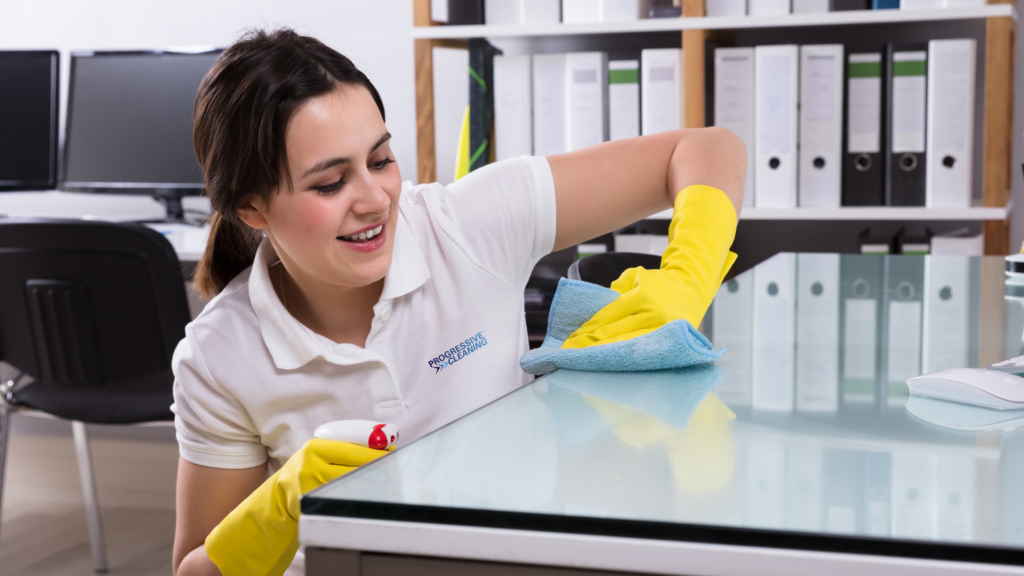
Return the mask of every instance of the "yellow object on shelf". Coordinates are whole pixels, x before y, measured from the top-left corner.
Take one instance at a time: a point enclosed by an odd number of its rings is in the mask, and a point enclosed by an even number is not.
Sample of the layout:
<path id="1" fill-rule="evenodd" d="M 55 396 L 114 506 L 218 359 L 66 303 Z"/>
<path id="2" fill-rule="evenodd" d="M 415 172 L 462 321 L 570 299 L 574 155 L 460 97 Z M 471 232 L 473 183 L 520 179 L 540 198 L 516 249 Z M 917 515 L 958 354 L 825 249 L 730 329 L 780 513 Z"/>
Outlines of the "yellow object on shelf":
<path id="1" fill-rule="evenodd" d="M 457 180 L 469 173 L 470 169 L 470 145 L 469 141 L 470 127 L 470 107 L 467 106 L 464 113 L 456 155 L 456 162 L 454 175 L 454 179 Z"/>

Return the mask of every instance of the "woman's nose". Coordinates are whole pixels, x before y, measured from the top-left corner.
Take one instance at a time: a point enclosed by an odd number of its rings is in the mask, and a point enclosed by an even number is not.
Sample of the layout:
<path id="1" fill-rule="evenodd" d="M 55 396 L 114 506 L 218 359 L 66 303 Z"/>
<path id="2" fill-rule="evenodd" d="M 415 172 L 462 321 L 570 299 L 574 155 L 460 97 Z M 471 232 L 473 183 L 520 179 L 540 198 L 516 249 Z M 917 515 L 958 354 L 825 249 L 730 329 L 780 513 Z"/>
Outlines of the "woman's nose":
<path id="1" fill-rule="evenodd" d="M 386 213 L 390 206 L 391 201 L 389 196 L 373 178 L 368 178 L 363 183 L 360 189 L 358 197 L 351 207 L 353 211 L 359 213 Z"/>

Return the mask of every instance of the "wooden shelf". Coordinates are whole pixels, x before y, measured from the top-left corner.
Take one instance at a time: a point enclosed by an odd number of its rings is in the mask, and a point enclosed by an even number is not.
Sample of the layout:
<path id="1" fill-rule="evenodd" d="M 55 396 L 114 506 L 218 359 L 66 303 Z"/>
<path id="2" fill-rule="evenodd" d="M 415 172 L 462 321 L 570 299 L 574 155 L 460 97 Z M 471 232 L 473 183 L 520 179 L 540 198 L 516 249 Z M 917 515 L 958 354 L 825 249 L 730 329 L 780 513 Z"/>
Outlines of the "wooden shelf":
<path id="1" fill-rule="evenodd" d="M 688 30 L 725 30 L 755 28 L 874 24 L 952 20 L 980 19 L 1009 16 L 1016 20 L 1017 14 L 1013 4 L 991 4 L 983 6 L 968 8 L 922 10 L 871 10 L 770 16 L 716 17 L 665 18 L 620 22 L 577 24 L 508 25 L 500 26 L 477 25 L 463 26 L 417 26 L 412 29 L 412 38 L 417 39 L 460 39 L 480 37 L 496 38 L 501 37 L 533 37 L 612 34 L 679 31 Z"/>
<path id="2" fill-rule="evenodd" d="M 744 207 L 741 213 L 741 220 L 842 220 L 873 221 L 893 220 L 900 221 L 927 221 L 944 220 L 967 221 L 1003 221 L 1009 217 L 1010 207 L 995 207 L 945 208 L 873 206 L 863 207 L 815 208 L 811 207 L 783 208 L 764 208 Z M 673 211 L 667 210 L 651 216 L 649 220 L 671 219 Z"/>

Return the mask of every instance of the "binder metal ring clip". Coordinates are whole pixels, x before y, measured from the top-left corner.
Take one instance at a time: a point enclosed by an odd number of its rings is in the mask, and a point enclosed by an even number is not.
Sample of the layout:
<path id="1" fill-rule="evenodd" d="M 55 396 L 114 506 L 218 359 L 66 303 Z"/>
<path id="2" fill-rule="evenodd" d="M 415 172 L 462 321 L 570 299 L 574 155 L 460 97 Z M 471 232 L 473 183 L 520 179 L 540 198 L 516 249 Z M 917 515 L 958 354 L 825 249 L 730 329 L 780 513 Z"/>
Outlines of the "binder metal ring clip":
<path id="1" fill-rule="evenodd" d="M 899 283 L 896 288 L 896 295 L 899 300 L 904 301 L 912 300 L 916 292 L 913 284 L 905 280 Z"/>
<path id="2" fill-rule="evenodd" d="M 905 153 L 899 157 L 898 165 L 902 171 L 908 172 L 912 171 L 917 167 L 918 161 L 916 155 L 911 153 Z"/>
<path id="3" fill-rule="evenodd" d="M 854 161 L 854 165 L 857 170 L 861 172 L 866 172 L 872 167 L 872 161 L 871 156 L 865 153 L 861 153 L 856 156 Z"/>
<path id="4" fill-rule="evenodd" d="M 859 278 L 853 283 L 852 292 L 855 298 L 862 299 L 867 298 L 870 293 L 870 286 L 864 278 Z"/>

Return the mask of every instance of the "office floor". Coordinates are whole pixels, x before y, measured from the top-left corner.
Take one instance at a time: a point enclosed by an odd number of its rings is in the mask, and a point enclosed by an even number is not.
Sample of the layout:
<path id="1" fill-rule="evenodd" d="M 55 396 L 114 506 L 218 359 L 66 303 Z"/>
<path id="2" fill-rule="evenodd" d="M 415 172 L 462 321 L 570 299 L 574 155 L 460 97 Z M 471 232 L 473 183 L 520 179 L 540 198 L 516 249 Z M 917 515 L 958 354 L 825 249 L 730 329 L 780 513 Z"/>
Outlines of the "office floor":
<path id="1" fill-rule="evenodd" d="M 0 534 L 0 575 L 64 576 L 93 574 L 92 564 L 70 427 L 66 422 L 17 416 L 13 423 Z M 166 576 L 171 573 L 171 552 L 174 528 L 174 486 L 177 462 L 177 448 L 171 428 L 131 428 L 90 426 L 91 442 L 106 540 L 110 574 Z"/>

